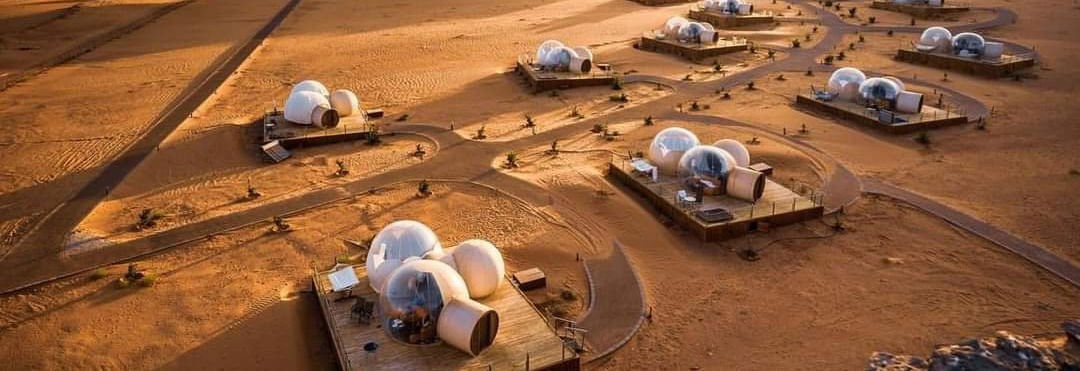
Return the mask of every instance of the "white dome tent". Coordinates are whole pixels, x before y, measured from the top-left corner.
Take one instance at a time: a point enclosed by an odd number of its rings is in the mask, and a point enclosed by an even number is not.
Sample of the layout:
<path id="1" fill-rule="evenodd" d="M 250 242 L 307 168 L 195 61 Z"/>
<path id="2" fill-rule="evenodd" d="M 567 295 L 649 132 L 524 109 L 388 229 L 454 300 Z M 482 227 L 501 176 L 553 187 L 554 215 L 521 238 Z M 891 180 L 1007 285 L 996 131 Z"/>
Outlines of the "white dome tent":
<path id="1" fill-rule="evenodd" d="M 868 79 L 861 84 L 859 90 L 860 98 L 867 103 L 878 104 L 884 102 L 895 102 L 899 94 L 902 90 L 900 86 L 888 79 L 875 77 Z M 886 104 L 891 107 L 891 103 Z"/>
<path id="2" fill-rule="evenodd" d="M 974 33 L 966 32 L 955 35 L 952 39 L 952 52 L 956 55 L 962 57 L 980 57 L 984 52 L 986 42 L 983 37 Z"/>
<path id="3" fill-rule="evenodd" d="M 538 47 L 535 63 L 544 69 L 560 71 L 569 71 L 575 73 L 587 73 L 591 71 L 593 54 L 586 47 L 579 47 L 571 48 L 556 40 L 547 40 Z"/>
<path id="4" fill-rule="evenodd" d="M 307 90 L 301 90 L 290 95 L 286 101 L 284 112 L 284 119 L 300 125 L 316 125 L 324 127 L 337 127 L 341 116 L 331 106 L 329 101 L 326 96 Z"/>
<path id="5" fill-rule="evenodd" d="M 723 14 L 738 15 L 744 15 L 752 13 L 754 7 L 750 3 L 738 0 L 704 0 L 703 7 L 707 10 L 719 12 Z"/>
<path id="6" fill-rule="evenodd" d="M 420 258 L 433 251 L 441 251 L 442 247 L 434 232 L 424 224 L 409 220 L 403 220 L 391 223 L 382 229 L 373 239 L 367 256 L 366 265 L 371 286 L 376 292 L 381 292 L 383 284 L 392 272 L 403 264 L 409 258 Z"/>
<path id="7" fill-rule="evenodd" d="M 719 40 L 719 34 L 711 24 L 704 22 L 698 22 L 690 21 L 682 17 L 677 16 L 671 18 L 666 22 L 662 33 L 664 38 L 673 37 L 680 42 L 689 43 L 716 44 Z"/>
<path id="8" fill-rule="evenodd" d="M 380 295 L 380 311 L 385 329 L 392 338 L 407 344 L 419 345 L 436 343 L 441 340 L 454 347 L 475 356 L 492 344 L 499 328 L 499 315 L 493 309 L 474 300 L 494 294 L 505 278 L 505 264 L 499 249 L 488 241 L 473 239 L 444 250 L 434 232 L 424 224 L 409 220 L 400 220 L 387 225 L 375 237 L 368 253 L 367 268 L 370 284 Z"/>
<path id="9" fill-rule="evenodd" d="M 330 94 L 327 88 L 321 83 L 317 81 L 313 80 L 304 80 L 294 86 L 290 92 L 290 95 L 303 91 L 309 91 L 321 95 L 328 98 Z"/>
<path id="10" fill-rule="evenodd" d="M 922 34 L 919 41 L 916 45 L 916 49 L 925 52 L 934 51 L 947 52 L 951 49 L 953 36 L 949 30 L 943 27 L 936 26 L 927 28 Z"/>
<path id="11" fill-rule="evenodd" d="M 467 286 L 461 276 L 446 264 L 431 260 L 411 260 L 393 272 L 387 281 L 380 302 L 381 312 L 384 316 L 383 327 L 391 337 L 406 344 L 418 345 L 431 344 L 441 340 L 456 348 L 475 356 L 492 344 L 498 331 L 499 322 L 498 315 L 493 309 L 469 298 Z"/>
<path id="12" fill-rule="evenodd" d="M 719 148 L 730 154 L 735 161 L 735 165 L 741 167 L 746 167 L 750 165 L 750 158 L 748 149 L 741 143 L 732 139 L 721 139 L 712 145 Z"/>
<path id="13" fill-rule="evenodd" d="M 858 96 L 859 87 L 866 79 L 865 74 L 857 69 L 849 67 L 845 67 L 837 70 L 832 74 L 827 84 L 826 90 L 830 93 L 836 95 L 841 99 L 846 100 L 853 100 Z"/>
<path id="14" fill-rule="evenodd" d="M 696 177 L 716 179 L 722 181 L 726 180 L 728 175 L 736 165 L 735 160 L 728 152 L 716 147 L 699 145 L 692 148 L 683 155 L 679 162 L 679 177 Z"/>
<path id="15" fill-rule="evenodd" d="M 343 89 L 337 89 L 330 96 L 330 105 L 335 110 L 343 117 L 355 114 L 360 113 L 359 107 L 360 103 L 358 97 L 351 91 Z"/>
<path id="16" fill-rule="evenodd" d="M 692 132 L 685 129 L 676 127 L 661 130 L 654 138 L 650 146 L 649 155 L 649 160 L 664 173 L 670 174 L 674 174 L 677 170 L 680 160 L 687 151 L 701 143 L 698 139 Z"/>

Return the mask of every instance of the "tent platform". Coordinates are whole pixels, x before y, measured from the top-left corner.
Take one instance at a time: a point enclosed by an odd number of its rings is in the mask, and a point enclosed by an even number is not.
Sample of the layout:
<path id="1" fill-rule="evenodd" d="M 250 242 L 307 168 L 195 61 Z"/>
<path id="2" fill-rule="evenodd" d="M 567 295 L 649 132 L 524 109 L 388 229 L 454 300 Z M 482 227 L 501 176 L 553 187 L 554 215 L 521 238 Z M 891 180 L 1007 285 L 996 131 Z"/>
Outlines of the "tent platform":
<path id="1" fill-rule="evenodd" d="M 644 5 L 651 6 L 664 6 L 673 4 L 677 4 L 693 2 L 698 0 L 631 0 Z"/>
<path id="2" fill-rule="evenodd" d="M 869 7 L 879 9 L 907 14 L 911 15 L 915 17 L 925 19 L 941 17 L 969 11 L 969 7 L 945 6 L 935 6 L 908 4 L 899 4 L 884 0 L 874 0 Z"/>
<path id="3" fill-rule="evenodd" d="M 700 9 L 691 9 L 688 14 L 688 18 L 698 21 L 706 22 L 717 28 L 734 28 L 757 25 L 767 24 L 771 24 L 775 22 L 773 14 L 759 13 L 744 15 L 731 15 Z"/>
<path id="4" fill-rule="evenodd" d="M 488 370 L 525 370 L 527 362 L 530 370 L 580 371 L 580 358 L 573 350 L 566 346 L 541 313 L 507 277 L 494 294 L 479 301 L 499 312 L 500 324 L 494 344 L 475 357 L 444 344 L 418 346 L 405 344 L 392 339 L 380 325 L 378 312 L 369 325 L 361 323 L 350 314 L 354 299 L 336 300 L 343 294 L 331 292 L 327 272 L 313 273 L 312 281 L 339 362 L 340 370 Z M 378 303 L 378 295 L 370 287 L 365 267 L 357 266 L 355 270 L 360 283 L 353 289 L 353 295 Z M 365 351 L 364 346 L 369 343 L 377 343 L 377 349 L 371 352 Z"/>
<path id="5" fill-rule="evenodd" d="M 684 188 L 676 177 L 660 175 L 658 180 L 654 181 L 647 176 L 636 173 L 627 159 L 617 159 L 610 163 L 609 175 L 640 195 L 662 214 L 705 241 L 718 241 L 773 227 L 792 224 L 821 217 L 824 213 L 823 194 L 815 193 L 806 196 L 798 194 L 771 180 L 767 180 L 762 197 L 755 203 L 734 198 L 724 195 L 706 196 L 696 205 L 688 207 L 677 204 L 675 194 Z M 717 210 L 722 209 L 733 218 L 727 221 L 709 222 L 698 216 L 698 211 Z"/>
<path id="6" fill-rule="evenodd" d="M 857 103 L 837 100 L 829 101 L 823 101 L 807 94 L 798 94 L 796 98 L 796 105 L 827 114 L 835 116 L 875 129 L 894 134 L 905 134 L 967 123 L 969 119 L 966 115 L 926 105 L 922 107 L 923 112 L 910 114 L 888 111 L 875 111 Z"/>
<path id="7" fill-rule="evenodd" d="M 522 55 L 518 60 L 515 69 L 518 74 L 522 76 L 535 92 L 559 89 L 565 89 L 586 86 L 610 86 L 615 83 L 616 75 L 609 65 L 595 64 L 592 72 L 584 74 L 578 74 L 567 72 L 543 71 L 530 63 L 527 56 Z"/>
<path id="8" fill-rule="evenodd" d="M 666 40 L 662 40 L 650 35 L 646 35 L 642 37 L 638 47 L 643 50 L 665 53 L 680 56 L 695 62 L 700 62 L 707 58 L 742 51 L 748 50 L 748 43 L 744 40 L 721 40 L 717 43 L 713 45 L 707 45 L 683 43 L 676 41 Z"/>
<path id="9" fill-rule="evenodd" d="M 949 54 L 917 51 L 912 49 L 899 49 L 896 56 L 897 60 L 910 63 L 926 65 L 932 67 L 995 78 L 1010 75 L 1020 70 L 1033 67 L 1036 59 L 1026 56 L 1002 55 L 1000 60 L 996 61 L 961 57 Z"/>
<path id="10" fill-rule="evenodd" d="M 337 127 L 331 128 L 324 128 L 313 125 L 299 125 L 285 120 L 282 112 L 277 110 L 266 113 L 262 122 L 261 132 L 263 145 L 277 140 L 283 148 L 292 149 L 310 146 L 366 139 L 369 122 L 363 115 L 353 115 L 341 118 Z"/>

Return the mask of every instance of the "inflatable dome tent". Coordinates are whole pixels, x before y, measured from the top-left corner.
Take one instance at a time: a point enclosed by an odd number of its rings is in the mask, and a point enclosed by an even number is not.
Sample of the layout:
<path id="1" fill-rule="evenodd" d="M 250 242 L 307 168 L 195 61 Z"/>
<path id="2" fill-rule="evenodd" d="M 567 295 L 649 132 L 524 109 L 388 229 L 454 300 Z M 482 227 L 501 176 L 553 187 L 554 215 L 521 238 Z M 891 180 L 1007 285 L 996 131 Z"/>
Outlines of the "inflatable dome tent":
<path id="1" fill-rule="evenodd" d="M 593 55 L 591 51 L 584 47 L 577 47 L 571 48 L 556 40 L 547 40 L 538 47 L 535 63 L 543 69 L 559 71 L 567 71 L 580 74 L 590 72 L 593 64 Z"/>
<path id="2" fill-rule="evenodd" d="M 359 100 L 353 91 L 342 89 L 335 90 L 332 95 L 323 84 L 314 80 L 304 80 L 293 86 L 285 102 L 284 119 L 299 125 L 313 125 L 328 128 L 336 127 L 339 123 L 341 117 L 362 113 Z"/>
<path id="3" fill-rule="evenodd" d="M 974 33 L 966 32 L 955 35 L 952 39 L 952 51 L 955 55 L 963 57 L 980 57 L 984 52 L 986 42 L 983 37 Z"/>
<path id="4" fill-rule="evenodd" d="M 719 34 L 711 24 L 703 22 L 696 22 L 688 20 L 682 17 L 677 16 L 669 19 L 665 24 L 663 31 L 664 38 L 673 38 L 680 42 L 714 44 L 719 41 Z"/>
<path id="5" fill-rule="evenodd" d="M 504 281 L 505 265 L 500 252 L 492 243 L 482 240 L 467 240 L 456 246 L 444 249 L 433 231 L 424 224 L 409 220 L 401 220 L 389 224 L 375 236 L 368 254 L 367 269 L 370 284 L 380 295 L 380 313 L 383 317 L 383 327 L 391 337 L 400 342 L 412 345 L 432 344 L 441 341 L 474 356 L 493 344 L 499 325 L 499 316 L 495 310 L 474 300 L 492 295 Z"/>
<path id="6" fill-rule="evenodd" d="M 752 13 L 753 9 L 753 5 L 739 0 L 705 0 L 703 6 L 707 10 L 719 12 L 723 14 L 737 15 L 741 14 L 743 15 Z"/>
<path id="7" fill-rule="evenodd" d="M 708 146 L 700 145 L 692 148 L 685 153 L 681 158 L 679 162 L 679 170 L 678 175 L 682 177 L 698 177 L 716 179 L 722 181 L 726 180 L 728 175 L 736 165 L 735 160 L 729 153 L 715 146 Z"/>
<path id="8" fill-rule="evenodd" d="M 936 26 L 927 28 L 921 35 L 919 42 L 916 45 L 916 49 L 925 52 L 933 51 L 946 52 L 951 49 L 953 36 L 949 30 L 943 27 L 938 27 Z"/>
<path id="9" fill-rule="evenodd" d="M 866 80 L 865 74 L 857 69 L 849 67 L 845 67 L 837 70 L 833 73 L 828 81 L 826 89 L 828 92 L 835 95 L 842 100 L 852 101 L 858 97 L 860 85 Z"/>
<path id="10" fill-rule="evenodd" d="M 656 134 L 650 146 L 649 153 L 649 159 L 651 163 L 659 168 L 662 173 L 671 174 L 676 174 L 681 159 L 686 152 L 700 144 L 698 138 L 691 132 L 683 128 L 672 127 L 663 130 Z"/>

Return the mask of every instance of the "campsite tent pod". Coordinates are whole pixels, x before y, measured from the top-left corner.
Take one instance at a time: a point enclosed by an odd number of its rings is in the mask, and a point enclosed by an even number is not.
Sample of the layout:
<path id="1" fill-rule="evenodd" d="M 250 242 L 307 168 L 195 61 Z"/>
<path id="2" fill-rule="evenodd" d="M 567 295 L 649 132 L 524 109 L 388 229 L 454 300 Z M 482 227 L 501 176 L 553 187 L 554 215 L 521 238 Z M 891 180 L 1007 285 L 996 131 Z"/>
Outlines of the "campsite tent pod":
<path id="1" fill-rule="evenodd" d="M 687 151 L 700 144 L 698 138 L 691 132 L 685 129 L 676 127 L 672 127 L 663 130 L 656 134 L 650 146 L 649 155 L 649 160 L 664 173 L 673 174 L 677 171 L 680 160 Z"/>
<path id="2" fill-rule="evenodd" d="M 835 70 L 828 81 L 826 89 L 829 93 L 836 94 L 840 99 L 847 100 L 854 100 L 858 95 L 859 86 L 866 80 L 865 74 L 857 69 L 849 67 L 846 67 Z"/>
<path id="3" fill-rule="evenodd" d="M 302 90 L 294 93 L 289 96 L 285 103 L 284 118 L 289 121 L 301 125 L 317 125 L 323 127 L 335 127 L 339 124 L 340 117 L 337 111 L 332 108 L 327 97 L 311 91 Z"/>
<path id="4" fill-rule="evenodd" d="M 974 33 L 966 32 L 955 35 L 952 39 L 952 52 L 958 56 L 971 57 L 977 57 L 983 54 L 985 46 L 985 39 L 981 36 Z"/>
<path id="5" fill-rule="evenodd" d="M 679 176 L 684 177 L 699 177 L 717 179 L 723 181 L 727 179 L 727 176 L 736 165 L 735 159 L 727 152 L 719 148 L 712 146 L 697 146 L 692 148 L 683 155 L 679 163 Z"/>
<path id="6" fill-rule="evenodd" d="M 927 28 L 921 35 L 917 48 L 923 51 L 931 51 L 946 52 L 951 49 L 952 41 L 953 36 L 949 30 L 943 27 L 936 26 Z"/>
<path id="7" fill-rule="evenodd" d="M 380 305 L 384 329 L 395 340 L 412 345 L 434 344 L 440 340 L 471 355 L 477 355 L 492 344 L 498 331 L 498 315 L 494 310 L 469 298 L 468 289 L 462 277 L 448 265 L 439 261 L 410 258 L 387 279 L 381 296 Z"/>
<path id="8" fill-rule="evenodd" d="M 741 167 L 748 167 L 750 162 L 750 157 L 748 149 L 741 143 L 732 139 L 721 139 L 712 145 L 723 150 L 729 154 L 735 161 L 735 165 Z"/>

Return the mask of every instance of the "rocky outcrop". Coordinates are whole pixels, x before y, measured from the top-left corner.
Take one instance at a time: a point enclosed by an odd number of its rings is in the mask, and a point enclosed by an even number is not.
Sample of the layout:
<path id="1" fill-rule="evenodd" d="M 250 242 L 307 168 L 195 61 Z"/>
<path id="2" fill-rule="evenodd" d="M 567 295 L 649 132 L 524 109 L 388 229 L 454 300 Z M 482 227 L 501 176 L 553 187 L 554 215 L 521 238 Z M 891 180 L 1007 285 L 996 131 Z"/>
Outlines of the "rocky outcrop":
<path id="1" fill-rule="evenodd" d="M 867 371 L 961 371 L 978 370 L 995 371 L 1017 371 L 1021 370 L 1044 371 L 1080 371 L 1080 345 L 1076 336 L 1078 324 L 1075 320 L 1062 325 L 1067 334 L 1051 339 L 1041 339 L 1013 334 L 1005 331 L 999 331 L 994 336 L 969 340 L 957 344 L 943 345 L 939 346 L 928 359 L 913 356 L 895 355 L 883 352 L 874 352 L 869 361 Z"/>

